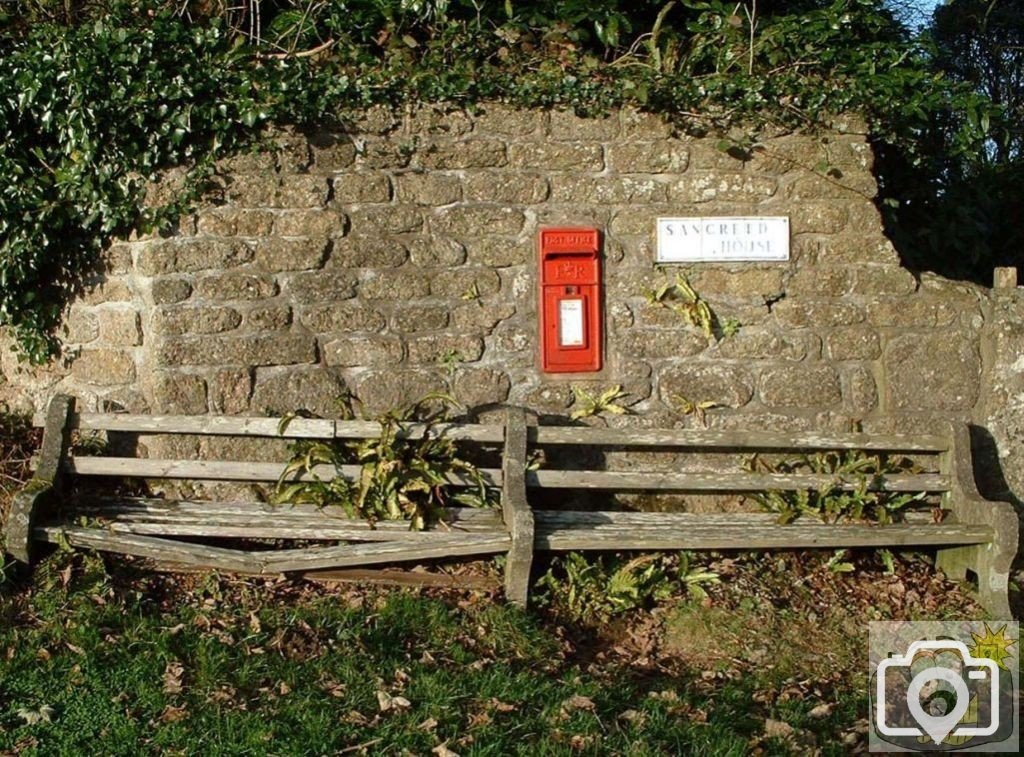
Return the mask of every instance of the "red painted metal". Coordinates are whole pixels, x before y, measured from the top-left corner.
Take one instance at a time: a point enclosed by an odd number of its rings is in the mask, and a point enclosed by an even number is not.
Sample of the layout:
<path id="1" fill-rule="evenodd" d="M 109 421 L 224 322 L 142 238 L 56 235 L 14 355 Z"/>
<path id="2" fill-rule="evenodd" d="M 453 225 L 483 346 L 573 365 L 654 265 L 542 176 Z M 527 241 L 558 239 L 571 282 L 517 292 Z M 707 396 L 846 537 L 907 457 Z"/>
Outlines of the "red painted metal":
<path id="1" fill-rule="evenodd" d="M 539 239 L 540 264 L 541 362 L 542 371 L 550 373 L 600 371 L 602 364 L 602 330 L 600 232 L 593 228 L 549 228 L 540 230 Z"/>

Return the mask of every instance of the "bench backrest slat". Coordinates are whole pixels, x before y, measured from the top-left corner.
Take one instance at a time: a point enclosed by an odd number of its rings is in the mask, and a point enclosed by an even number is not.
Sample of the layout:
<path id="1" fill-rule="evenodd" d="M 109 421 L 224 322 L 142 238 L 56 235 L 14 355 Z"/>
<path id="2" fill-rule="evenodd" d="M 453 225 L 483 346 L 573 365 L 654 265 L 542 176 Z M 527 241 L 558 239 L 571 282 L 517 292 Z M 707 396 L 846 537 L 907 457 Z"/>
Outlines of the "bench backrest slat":
<path id="1" fill-rule="evenodd" d="M 66 470 L 78 476 L 110 476 L 167 479 L 188 479 L 220 481 L 276 482 L 284 469 L 285 464 L 213 460 L 171 460 L 147 458 L 74 456 L 66 460 Z M 314 468 L 315 476 L 322 480 L 330 480 L 336 477 L 337 469 L 345 478 L 354 479 L 359 476 L 362 469 L 359 465 L 345 465 L 336 467 L 329 465 L 319 465 Z M 495 486 L 501 486 L 502 476 L 500 469 L 480 469 L 485 481 Z M 457 475 L 449 477 L 449 482 L 455 485 L 474 486 L 476 482 Z M 314 480 L 312 475 L 291 477 L 287 480 L 304 481 Z"/>
<path id="2" fill-rule="evenodd" d="M 225 416 L 157 416 L 122 414 L 101 414 L 83 413 L 71 416 L 71 427 L 82 430 L 123 432 L 149 434 L 185 434 L 327 439 L 334 438 L 335 421 L 327 419 L 315 419 L 295 418 L 289 422 L 283 433 L 279 433 L 281 418 L 260 418 Z"/>
<path id="3" fill-rule="evenodd" d="M 425 433 L 429 433 L 431 437 L 442 437 L 457 441 L 464 441 L 500 443 L 504 441 L 505 433 L 504 426 L 500 424 L 418 423 L 402 423 L 397 435 L 399 438 L 414 439 L 422 438 Z M 336 421 L 335 438 L 356 439 L 379 438 L 382 426 L 374 421 L 340 421 Z"/>
<path id="4" fill-rule="evenodd" d="M 818 489 L 840 481 L 839 477 L 826 474 L 774 474 L 745 472 L 741 473 L 683 473 L 549 470 L 527 471 L 526 482 L 528 487 L 539 488 L 607 490 L 653 490 L 687 492 L 747 492 L 771 490 L 789 491 Z M 943 492 L 950 489 L 949 476 L 934 474 L 901 474 L 883 477 L 873 490 L 896 492 Z M 843 481 L 842 488 L 854 491 L 860 484 L 859 480 L 851 476 Z"/>
<path id="5" fill-rule="evenodd" d="M 71 416 L 68 427 L 82 430 L 128 432 L 151 434 L 188 434 L 320 439 L 371 439 L 380 437 L 382 426 L 378 422 L 370 421 L 294 418 L 289 420 L 281 432 L 282 419 L 227 416 L 163 416 L 109 413 L 76 413 Z M 504 426 L 499 424 L 407 423 L 401 425 L 399 436 L 413 439 L 420 438 L 426 433 L 455 440 L 501 443 L 504 438 Z"/>
<path id="6" fill-rule="evenodd" d="M 727 431 L 700 429 L 623 429 L 556 426 L 542 426 L 529 428 L 529 439 L 532 443 L 544 445 L 588 445 L 618 447 L 674 447 L 700 449 L 803 450 L 809 451 L 830 450 L 862 450 L 912 453 L 916 452 L 931 453 L 947 451 L 950 445 L 948 438 L 932 435 L 900 435 L 797 433 L 792 434 L 769 432 Z"/>

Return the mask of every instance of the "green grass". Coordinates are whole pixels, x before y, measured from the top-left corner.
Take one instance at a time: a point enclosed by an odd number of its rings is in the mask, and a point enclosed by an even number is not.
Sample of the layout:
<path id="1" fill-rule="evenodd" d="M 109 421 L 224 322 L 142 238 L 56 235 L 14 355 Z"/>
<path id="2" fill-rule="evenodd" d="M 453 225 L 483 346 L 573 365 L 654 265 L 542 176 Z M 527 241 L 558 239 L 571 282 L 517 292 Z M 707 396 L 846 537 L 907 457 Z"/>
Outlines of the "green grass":
<path id="1" fill-rule="evenodd" d="M 0 750 L 32 754 L 137 754 L 141 752 L 229 754 L 327 754 L 363 744 L 370 753 L 430 754 L 440 743 L 457 753 L 479 755 L 588 753 L 742 755 L 762 736 L 766 716 L 811 730 L 826 753 L 841 753 L 836 735 L 857 717 L 857 706 L 841 707 L 830 720 L 810 720 L 806 714 L 815 702 L 784 701 L 765 706 L 754 701 L 760 682 L 750 677 L 708 681 L 696 670 L 666 674 L 614 662 L 594 666 L 569 652 L 562 636 L 536 616 L 487 600 L 452 604 L 404 590 L 367 594 L 362 606 L 336 593 L 310 593 L 285 602 L 259 584 L 226 587 L 212 579 L 177 598 L 110 584 L 97 558 L 77 555 L 68 574 L 68 557 L 49 561 L 37 569 L 32 586 L 0 599 Z M 44 704 L 54 708 L 52 722 L 25 723 L 18 710 L 39 710 Z M 407 699 L 409 704 L 382 712 L 378 692 Z M 774 753 L 797 749 L 776 739 L 761 742 Z"/>

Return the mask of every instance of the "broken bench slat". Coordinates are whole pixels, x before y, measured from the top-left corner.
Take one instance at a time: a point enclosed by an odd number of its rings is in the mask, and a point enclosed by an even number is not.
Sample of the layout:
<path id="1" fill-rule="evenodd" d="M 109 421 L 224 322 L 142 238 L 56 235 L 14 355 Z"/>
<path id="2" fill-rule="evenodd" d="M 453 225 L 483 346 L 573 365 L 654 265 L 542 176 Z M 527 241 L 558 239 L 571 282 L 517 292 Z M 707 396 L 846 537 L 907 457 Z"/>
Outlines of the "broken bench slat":
<path id="1" fill-rule="evenodd" d="M 285 468 L 285 464 L 214 460 L 173 460 L 146 458 L 74 456 L 65 461 L 65 470 L 78 476 L 111 476 L 159 479 L 186 479 L 195 480 L 276 482 Z M 318 479 L 326 481 L 334 479 L 339 472 L 352 481 L 360 475 L 362 467 L 358 465 L 316 465 L 312 473 L 287 477 L 286 481 L 312 481 Z M 479 469 L 486 483 L 495 486 L 501 486 L 501 471 L 497 469 Z M 451 475 L 448 483 L 465 486 L 475 486 L 476 482 L 466 476 Z"/>
<path id="2" fill-rule="evenodd" d="M 487 535 L 467 534 L 451 535 L 423 544 L 393 541 L 343 545 L 331 547 L 268 551 L 259 553 L 261 572 L 282 572 L 305 571 L 321 569 L 473 555 L 494 554 L 508 551 L 511 541 L 506 533 Z"/>
<path id="3" fill-rule="evenodd" d="M 106 516 L 102 527 L 112 532 L 145 535 L 187 537 L 305 540 L 318 541 L 350 541 L 373 542 L 403 541 L 415 543 L 430 543 L 441 540 L 450 533 L 472 533 L 476 534 L 505 533 L 494 528 L 469 530 L 456 529 L 442 530 L 410 531 L 407 525 L 403 528 L 371 529 L 350 525 L 296 523 L 287 519 L 277 519 L 258 524 L 248 525 L 235 520 L 188 516 L 172 521 L 136 520 Z"/>
<path id="4" fill-rule="evenodd" d="M 190 565 L 205 566 L 226 571 L 259 572 L 260 564 L 251 559 L 249 553 L 239 550 L 225 549 L 175 540 L 129 534 L 113 533 L 105 529 L 62 525 L 37 527 L 34 531 L 35 537 L 59 545 L 63 540 L 72 546 L 154 559 L 163 559 Z"/>
<path id="5" fill-rule="evenodd" d="M 690 448 L 695 450 L 738 449 L 773 450 L 777 451 L 854 450 L 900 452 L 940 452 L 948 449 L 948 439 L 934 435 L 901 435 L 794 433 L 697 429 L 656 429 L 555 426 L 542 426 L 529 428 L 529 442 L 540 445 L 591 445 L 607 447 L 633 447 L 637 446 Z"/>
<path id="6" fill-rule="evenodd" d="M 368 543 L 317 548 L 257 551 L 234 550 L 154 537 L 110 532 L 104 529 L 69 526 L 47 526 L 34 529 L 36 537 L 54 543 L 66 542 L 72 546 L 207 567 L 228 571 L 259 574 L 317 570 L 321 569 L 472 555 L 501 553 L 509 548 L 510 540 L 506 534 L 480 535 L 451 535 L 425 544 L 398 542 Z"/>
<path id="7" fill-rule="evenodd" d="M 103 496 L 83 492 L 70 503 L 68 512 L 75 514 L 101 510 L 113 513 L 165 514 L 172 513 L 208 513 L 249 518 L 270 515 L 285 517 L 338 520 L 348 519 L 355 524 L 362 524 L 369 528 L 364 519 L 350 518 L 342 507 L 333 505 L 321 508 L 311 504 L 274 504 L 265 502 L 218 500 L 181 500 L 152 497 Z M 500 527 L 501 517 L 497 510 L 486 508 L 453 507 L 440 510 L 440 519 L 446 523 L 453 523 L 463 527 L 476 525 Z M 408 528 L 408 524 L 400 521 L 378 521 L 377 528 Z"/>
<path id="8" fill-rule="evenodd" d="M 335 506 L 320 508 L 310 505 L 276 505 L 258 502 L 244 502 L 168 500 L 156 498 L 106 498 L 94 496 L 80 498 L 65 505 L 61 515 L 67 522 L 76 522 L 80 517 L 100 519 L 106 528 L 118 532 L 155 535 L 288 539 L 372 541 L 403 539 L 426 541 L 447 533 L 503 533 L 500 514 L 494 510 L 459 507 L 442 511 L 440 522 L 427 531 L 409 531 L 409 524 L 403 521 L 379 521 L 372 526 L 366 520 L 349 517 L 342 508 Z"/>
<path id="9" fill-rule="evenodd" d="M 424 588 L 436 588 L 490 592 L 501 588 L 501 582 L 496 578 L 489 576 L 439 573 L 412 569 L 390 568 L 379 569 L 342 568 L 311 571 L 294 574 L 301 579 L 324 583 L 350 583 L 354 584 Z M 210 566 L 200 566 L 162 561 L 149 560 L 147 566 L 154 571 L 174 573 L 203 573 L 214 569 Z M 272 576 L 285 574 L 264 573 L 260 574 L 235 571 L 240 576 Z"/>
<path id="10" fill-rule="evenodd" d="M 649 471 L 592 471 L 539 469 L 525 473 L 527 487 L 541 488 L 582 489 L 626 491 L 728 492 L 789 491 L 817 489 L 837 485 L 846 490 L 855 490 L 861 483 L 856 477 L 825 474 L 737 473 L 684 473 Z M 949 477 L 938 474 L 901 474 L 883 476 L 871 481 L 870 491 L 907 492 L 943 492 L 950 488 Z"/>

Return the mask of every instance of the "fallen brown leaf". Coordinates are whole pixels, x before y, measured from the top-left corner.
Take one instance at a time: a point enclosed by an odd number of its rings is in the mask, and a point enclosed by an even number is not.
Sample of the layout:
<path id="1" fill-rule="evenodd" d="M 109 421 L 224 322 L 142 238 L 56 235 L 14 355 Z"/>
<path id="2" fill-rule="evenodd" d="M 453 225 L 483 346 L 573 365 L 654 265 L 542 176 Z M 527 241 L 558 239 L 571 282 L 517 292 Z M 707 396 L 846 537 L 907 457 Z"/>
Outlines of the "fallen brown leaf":
<path id="1" fill-rule="evenodd" d="M 386 692 L 380 690 L 376 692 L 380 711 L 387 712 L 392 710 L 405 709 L 411 707 L 411 702 L 403 696 L 393 696 Z"/>
<path id="2" fill-rule="evenodd" d="M 767 738 L 778 738 L 787 739 L 792 737 L 795 731 L 793 727 L 785 722 L 772 719 L 766 719 L 764 726 L 764 736 Z"/>
<path id="3" fill-rule="evenodd" d="M 172 705 L 168 705 L 158 718 L 159 721 L 165 723 L 171 723 L 180 721 L 186 719 L 189 715 L 185 706 L 176 707 Z"/>
<path id="4" fill-rule="evenodd" d="M 516 709 L 515 705 L 509 704 L 495 698 L 491 698 L 490 703 L 490 708 L 498 712 L 502 712 L 503 713 L 515 711 Z"/>
<path id="5" fill-rule="evenodd" d="M 811 709 L 808 714 L 811 719 L 822 719 L 828 717 L 831 713 L 834 707 L 834 704 L 824 703 L 819 705 L 818 705 Z"/>
<path id="6" fill-rule="evenodd" d="M 561 709 L 566 712 L 571 712 L 580 710 L 593 712 L 596 708 L 592 699 L 588 697 L 580 695 L 574 695 L 562 702 Z"/>
<path id="7" fill-rule="evenodd" d="M 183 679 L 184 666 L 179 662 L 175 661 L 167 664 L 163 679 L 163 691 L 167 694 L 176 694 L 181 693 L 183 686 L 182 677 Z"/>
<path id="8" fill-rule="evenodd" d="M 643 713 L 634 709 L 628 709 L 617 715 L 617 720 L 639 727 L 643 725 L 646 720 L 646 715 Z"/>

